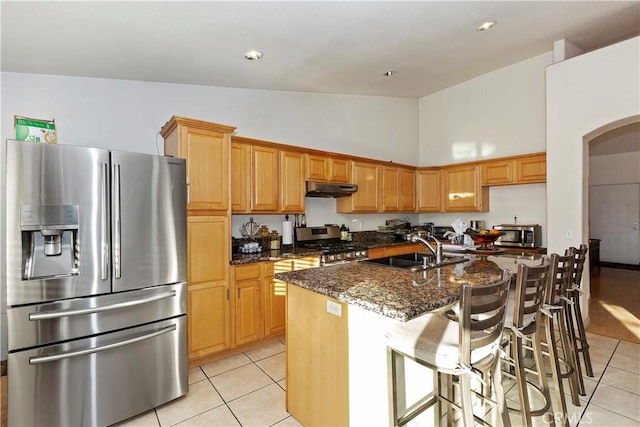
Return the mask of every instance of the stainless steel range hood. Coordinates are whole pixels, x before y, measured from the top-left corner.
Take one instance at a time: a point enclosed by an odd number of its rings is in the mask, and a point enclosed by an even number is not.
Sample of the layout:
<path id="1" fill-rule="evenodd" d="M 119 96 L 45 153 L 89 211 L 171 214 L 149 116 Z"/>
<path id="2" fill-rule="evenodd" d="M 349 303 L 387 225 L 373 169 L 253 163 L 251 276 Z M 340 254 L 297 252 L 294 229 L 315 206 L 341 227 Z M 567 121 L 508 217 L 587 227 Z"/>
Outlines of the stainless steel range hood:
<path id="1" fill-rule="evenodd" d="M 358 186 L 354 184 L 347 184 L 313 181 L 306 181 L 306 197 L 319 197 L 330 198 L 347 197 L 357 191 Z"/>

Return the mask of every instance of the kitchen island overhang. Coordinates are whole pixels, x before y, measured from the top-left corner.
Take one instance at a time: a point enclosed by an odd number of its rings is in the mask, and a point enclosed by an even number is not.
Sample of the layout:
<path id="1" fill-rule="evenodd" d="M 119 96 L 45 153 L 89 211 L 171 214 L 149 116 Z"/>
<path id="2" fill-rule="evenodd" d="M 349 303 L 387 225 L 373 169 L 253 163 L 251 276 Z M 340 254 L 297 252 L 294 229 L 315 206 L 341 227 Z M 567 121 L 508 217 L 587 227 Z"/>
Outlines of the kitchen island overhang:
<path id="1" fill-rule="evenodd" d="M 461 284 L 482 285 L 501 279 L 503 269 L 515 270 L 519 261 L 534 265 L 539 263 L 541 256 L 530 259 L 496 256 L 484 257 L 468 255 L 468 262 L 417 272 L 413 272 L 397 268 L 361 263 L 342 264 L 294 272 L 276 274 L 277 278 L 287 282 L 287 410 L 304 425 L 387 425 L 389 412 L 385 331 L 396 322 L 410 321 L 421 315 L 456 302 Z M 406 401 L 410 403 L 431 391 L 432 371 L 407 359 L 404 369 L 407 386 Z"/>

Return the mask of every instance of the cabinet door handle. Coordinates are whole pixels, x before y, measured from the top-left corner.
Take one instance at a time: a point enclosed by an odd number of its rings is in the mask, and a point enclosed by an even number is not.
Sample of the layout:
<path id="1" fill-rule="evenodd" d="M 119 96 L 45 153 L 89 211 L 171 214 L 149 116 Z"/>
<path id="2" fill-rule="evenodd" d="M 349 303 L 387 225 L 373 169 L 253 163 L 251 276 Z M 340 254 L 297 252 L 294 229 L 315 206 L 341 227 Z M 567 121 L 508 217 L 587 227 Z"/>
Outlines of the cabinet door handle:
<path id="1" fill-rule="evenodd" d="M 240 289 L 237 289 L 237 297 L 239 300 L 240 296 Z"/>

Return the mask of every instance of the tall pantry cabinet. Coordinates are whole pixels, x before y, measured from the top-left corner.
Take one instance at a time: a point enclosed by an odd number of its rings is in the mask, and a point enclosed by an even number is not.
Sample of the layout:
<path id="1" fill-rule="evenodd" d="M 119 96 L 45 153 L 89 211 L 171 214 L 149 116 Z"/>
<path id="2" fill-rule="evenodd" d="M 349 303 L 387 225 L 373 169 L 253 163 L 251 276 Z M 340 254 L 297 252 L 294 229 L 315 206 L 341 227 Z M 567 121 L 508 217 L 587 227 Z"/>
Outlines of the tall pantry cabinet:
<path id="1" fill-rule="evenodd" d="M 173 116 L 163 127 L 160 132 L 165 141 L 164 154 L 186 159 L 187 192 L 188 333 L 189 359 L 193 360 L 229 348 L 231 344 L 229 299 L 231 250 L 230 245 L 230 182 L 229 178 L 231 134 L 235 131 L 235 127 L 181 117 Z"/>

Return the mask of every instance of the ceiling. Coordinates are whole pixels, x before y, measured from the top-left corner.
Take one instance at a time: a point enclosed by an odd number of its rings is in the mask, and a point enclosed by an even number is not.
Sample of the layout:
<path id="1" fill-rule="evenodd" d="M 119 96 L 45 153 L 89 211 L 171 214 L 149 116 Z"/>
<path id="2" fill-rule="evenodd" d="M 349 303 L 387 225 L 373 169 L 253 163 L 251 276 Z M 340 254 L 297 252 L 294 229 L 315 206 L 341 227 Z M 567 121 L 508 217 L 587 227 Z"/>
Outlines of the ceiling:
<path id="1" fill-rule="evenodd" d="M 409 1 L 380 1 L 331 2 L 325 1 L 270 2 L 205 1 L 189 2 L 111 1 L 107 2 L 11 1 L 0 2 L 1 28 L 1 71 L 78 76 L 272 90 L 418 98 L 505 66 L 552 50 L 554 41 L 565 39 L 583 50 L 588 51 L 640 34 L 640 1 Z M 250 49 L 260 50 L 265 54 L 261 60 L 249 61 L 242 56 Z M 488 20 L 498 21 L 493 29 L 483 32 L 475 31 L 479 25 Z M 397 72 L 391 77 L 382 76 L 389 69 Z"/>

